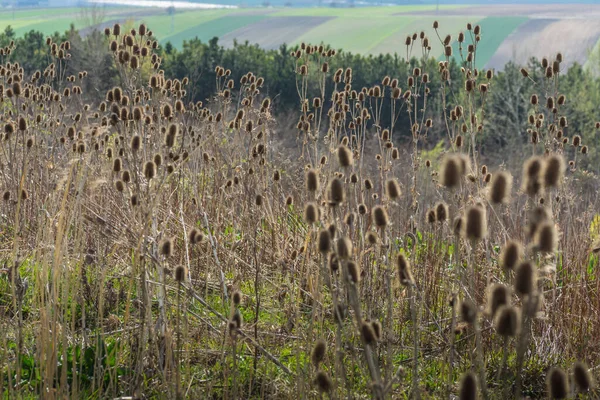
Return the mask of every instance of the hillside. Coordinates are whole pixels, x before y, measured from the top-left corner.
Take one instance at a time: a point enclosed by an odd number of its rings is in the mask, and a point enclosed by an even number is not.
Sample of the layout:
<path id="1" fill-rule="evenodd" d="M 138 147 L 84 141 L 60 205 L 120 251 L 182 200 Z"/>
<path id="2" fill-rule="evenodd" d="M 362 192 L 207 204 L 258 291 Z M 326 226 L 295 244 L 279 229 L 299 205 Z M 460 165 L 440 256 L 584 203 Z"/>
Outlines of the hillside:
<path id="1" fill-rule="evenodd" d="M 94 28 L 104 28 L 118 22 L 138 24 L 144 22 L 156 27 L 154 32 L 164 46 L 170 42 L 175 48 L 181 48 L 186 40 L 197 38 L 206 41 L 216 36 L 224 46 L 232 46 L 234 42 L 249 42 L 267 49 L 277 48 L 283 44 L 294 45 L 304 42 L 327 42 L 338 49 L 359 54 L 405 53 L 405 36 L 424 30 L 428 37 L 437 38 L 432 26 L 434 20 L 438 21 L 443 31 L 457 32 L 465 28 L 467 21 L 482 27 L 481 46 L 486 50 L 478 56 L 477 67 L 501 69 L 510 59 L 524 64 L 531 56 L 539 58 L 561 50 L 569 62 L 586 63 L 589 53 L 600 40 L 600 5 L 546 4 L 520 4 L 507 7 L 496 1 L 477 2 L 473 4 L 449 5 L 450 1 L 442 1 L 440 6 L 430 4 L 372 7 L 253 7 L 222 8 L 203 10 L 177 10 L 172 14 L 161 8 L 131 8 L 117 7 L 95 8 L 95 18 L 90 17 L 91 11 L 74 8 L 54 9 L 36 9 L 0 12 L 0 25 L 10 25 L 19 36 L 31 30 L 41 31 L 45 34 L 67 30 L 71 23 L 85 34 Z M 443 47 L 439 40 L 432 40 L 430 55 L 436 57 L 442 56 Z M 454 54 L 460 58 L 458 43 L 453 41 Z M 468 34 L 466 46 L 471 39 Z"/>

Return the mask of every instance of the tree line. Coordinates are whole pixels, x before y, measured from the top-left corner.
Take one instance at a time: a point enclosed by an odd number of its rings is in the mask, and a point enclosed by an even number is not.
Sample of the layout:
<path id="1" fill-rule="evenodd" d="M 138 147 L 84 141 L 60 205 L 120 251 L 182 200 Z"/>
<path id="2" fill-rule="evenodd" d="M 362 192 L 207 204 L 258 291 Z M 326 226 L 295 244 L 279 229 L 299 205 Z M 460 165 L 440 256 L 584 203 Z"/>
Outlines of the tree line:
<path id="1" fill-rule="evenodd" d="M 222 66 L 230 70 L 232 79 L 237 82 L 248 70 L 264 78 L 263 94 L 272 98 L 275 112 L 281 115 L 299 114 L 300 106 L 296 82 L 296 60 L 289 54 L 298 47 L 281 46 L 278 50 L 267 50 L 247 42 L 234 44 L 230 49 L 219 45 L 218 37 L 206 42 L 196 39 L 186 40 L 180 50 L 168 43 L 157 49 L 162 58 L 162 67 L 169 78 L 189 78 L 191 84 L 187 96 L 189 101 L 208 101 L 216 92 L 215 66 Z M 524 143 L 532 139 L 528 133 L 528 119 L 533 109 L 530 100 L 532 94 L 550 90 L 543 85 L 544 70 L 540 61 L 532 58 L 525 67 L 509 62 L 502 71 L 494 74 L 490 95 L 486 98 L 485 129 L 478 139 L 485 158 L 499 162 L 506 158 L 507 151 L 521 153 Z M 404 87 L 415 66 L 420 66 L 430 76 L 427 116 L 433 120 L 429 141 L 432 146 L 445 136 L 444 105 L 451 104 L 459 85 L 463 84 L 460 63 L 452 59 L 448 68 L 451 78 L 447 84 L 447 89 L 443 92 L 436 58 L 413 58 L 407 63 L 404 57 L 398 54 L 362 55 L 339 51 L 330 61 L 330 72 L 340 68 L 352 68 L 353 88 L 369 88 L 380 84 L 385 76 L 398 79 L 399 87 Z M 581 160 L 580 167 L 590 168 L 597 172 L 597 148 L 600 143 L 594 123 L 600 120 L 600 80 L 579 64 L 574 64 L 567 71 L 562 71 L 558 91 L 566 96 L 568 125 L 564 130 L 567 137 L 580 135 L 589 149 L 589 156 Z M 84 36 L 72 27 L 69 31 L 52 35 L 53 42 L 70 40 L 72 48 L 72 61 L 66 66 L 70 72 L 88 71 L 88 78 L 84 83 L 85 100 L 96 104 L 104 100 L 105 93 L 119 82 L 114 60 L 108 49 L 107 39 L 102 32 L 94 31 Z M 50 61 L 45 34 L 32 30 L 19 38 L 9 25 L 0 35 L 0 48 L 14 41 L 16 47 L 10 57 L 21 64 L 27 74 L 43 71 Z M 408 115 L 402 113 L 397 117 L 395 138 L 409 140 L 410 126 Z M 382 121 L 390 121 L 391 109 L 385 102 L 382 111 Z M 527 68 L 529 78 L 524 78 L 521 67 Z M 327 85 L 333 85 L 332 79 L 327 79 Z"/>

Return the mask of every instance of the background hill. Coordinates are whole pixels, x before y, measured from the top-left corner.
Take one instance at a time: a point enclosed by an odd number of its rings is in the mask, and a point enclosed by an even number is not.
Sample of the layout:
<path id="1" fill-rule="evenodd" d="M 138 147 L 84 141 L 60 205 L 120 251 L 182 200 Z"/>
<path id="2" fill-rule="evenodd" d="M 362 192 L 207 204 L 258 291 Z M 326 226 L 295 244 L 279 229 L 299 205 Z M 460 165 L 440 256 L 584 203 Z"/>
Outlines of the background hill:
<path id="1" fill-rule="evenodd" d="M 478 1 L 471 4 L 451 4 L 454 0 L 436 1 L 424 0 L 417 4 L 388 6 L 348 7 L 349 1 L 333 3 L 291 0 L 262 1 L 263 7 L 257 7 L 258 2 L 247 2 L 215 0 L 211 5 L 201 3 L 211 9 L 184 9 L 192 2 L 173 8 L 155 7 L 96 6 L 92 8 L 37 8 L 0 11 L 0 26 L 11 26 L 19 37 L 32 29 L 47 34 L 67 31 L 71 23 L 84 34 L 119 22 L 132 25 L 144 22 L 154 27 L 154 32 L 164 46 L 169 43 L 176 48 L 182 48 L 184 42 L 197 37 L 205 42 L 216 36 L 222 45 L 229 47 L 236 41 L 257 44 L 266 49 L 275 49 L 283 44 L 294 45 L 303 42 L 326 42 L 336 48 L 359 54 L 405 53 L 405 37 L 423 29 L 429 37 L 437 38 L 432 26 L 434 20 L 438 20 L 442 32 L 458 32 L 465 29 L 466 21 L 482 27 L 481 44 L 485 51 L 479 54 L 476 67 L 501 69 L 510 60 L 525 64 L 531 56 L 539 58 L 561 51 L 570 64 L 574 62 L 585 64 L 588 60 L 590 52 L 597 48 L 600 37 L 600 5 L 563 2 L 559 4 L 534 4 L 541 2 L 533 0 L 509 5 L 507 1 Z M 439 40 L 433 40 L 430 56 L 441 57 L 443 48 Z M 458 43 L 454 42 L 454 54 L 460 58 Z M 308 7 L 319 3 L 323 7 Z M 356 1 L 355 5 L 369 3 Z M 230 8 L 222 8 L 226 5 L 236 5 Z M 467 43 L 472 38 L 467 34 Z"/>

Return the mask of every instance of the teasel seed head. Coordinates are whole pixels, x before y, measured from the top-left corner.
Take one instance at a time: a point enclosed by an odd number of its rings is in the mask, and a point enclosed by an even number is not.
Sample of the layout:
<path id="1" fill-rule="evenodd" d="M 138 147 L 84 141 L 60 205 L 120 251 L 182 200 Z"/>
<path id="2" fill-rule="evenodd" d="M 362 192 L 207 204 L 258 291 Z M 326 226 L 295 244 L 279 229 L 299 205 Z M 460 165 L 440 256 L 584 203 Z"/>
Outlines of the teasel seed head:
<path id="1" fill-rule="evenodd" d="M 325 255 L 330 251 L 331 247 L 331 238 L 330 234 L 328 230 L 321 230 L 319 233 L 318 242 L 318 246 L 319 252 L 324 255 Z"/>
<path id="2" fill-rule="evenodd" d="M 175 280 L 178 282 L 184 282 L 186 279 L 187 272 L 185 266 L 180 265 L 175 268 Z"/>
<path id="3" fill-rule="evenodd" d="M 149 161 L 145 163 L 144 168 L 144 175 L 148 181 L 154 178 L 156 173 L 156 166 L 153 161 Z"/>
<path id="4" fill-rule="evenodd" d="M 501 204 L 506 203 L 510 200 L 510 196 L 512 185 L 512 175 L 505 171 L 501 171 L 494 174 L 491 181 L 491 188 L 489 194 L 489 200 L 494 204 Z"/>
<path id="5" fill-rule="evenodd" d="M 319 392 L 323 393 L 327 393 L 331 392 L 333 388 L 333 384 L 330 378 L 326 372 L 321 370 L 317 372 L 317 373 L 314 380 L 314 384 L 316 385 Z"/>
<path id="6" fill-rule="evenodd" d="M 447 204 L 443 202 L 439 202 L 435 207 L 435 212 L 436 220 L 439 222 L 445 222 L 449 217 L 449 213 Z"/>
<path id="7" fill-rule="evenodd" d="M 318 206 L 314 203 L 311 202 L 306 205 L 304 212 L 304 217 L 305 221 L 309 224 L 314 224 L 319 218 L 319 213 Z"/>
<path id="8" fill-rule="evenodd" d="M 376 232 L 370 231 L 369 231 L 366 236 L 366 238 L 367 242 L 371 245 L 373 245 L 377 244 L 378 240 L 378 236 Z"/>
<path id="9" fill-rule="evenodd" d="M 549 371 L 547 378 L 547 388 L 549 395 L 551 399 L 566 399 L 569 395 L 569 387 L 568 376 L 561 368 L 555 367 Z"/>
<path id="10" fill-rule="evenodd" d="M 394 200 L 398 198 L 400 196 L 401 192 L 399 185 L 396 179 L 392 178 L 393 179 L 388 179 L 386 182 L 386 193 L 389 199 Z"/>
<path id="11" fill-rule="evenodd" d="M 336 206 L 345 201 L 345 192 L 344 185 L 341 179 L 335 178 L 330 182 L 329 193 L 329 199 L 330 205 Z"/>
<path id="12" fill-rule="evenodd" d="M 353 156 L 351 151 L 348 147 L 344 145 L 340 145 L 337 150 L 337 156 L 339 165 L 344 168 L 351 166 L 353 162 Z"/>
<path id="13" fill-rule="evenodd" d="M 558 186 L 561 182 L 564 175 L 565 169 L 565 165 L 563 157 L 557 154 L 552 154 L 547 158 L 545 162 L 545 166 L 543 172 L 543 179 L 545 187 L 553 187 Z"/>
<path id="14" fill-rule="evenodd" d="M 469 372 L 464 374 L 462 378 L 460 383 L 459 394 L 459 400 L 478 400 L 478 382 L 476 376 L 473 372 Z"/>
<path id="15" fill-rule="evenodd" d="M 413 276 L 410 263 L 404 253 L 399 253 L 397 257 L 397 263 L 396 261 L 399 277 L 400 283 L 405 286 L 411 286 L 415 284 Z"/>
<path id="16" fill-rule="evenodd" d="M 502 284 L 493 284 L 488 287 L 487 296 L 487 311 L 491 318 L 493 319 L 500 307 L 503 306 L 510 305 L 510 292 L 509 288 Z"/>
<path id="17" fill-rule="evenodd" d="M 372 217 L 374 222 L 377 227 L 381 229 L 386 227 L 389 223 L 389 218 L 387 212 L 383 207 L 378 205 L 373 208 L 372 213 Z"/>
<path id="18" fill-rule="evenodd" d="M 457 187 L 460 183 L 460 178 L 464 175 L 465 171 L 462 165 L 461 159 L 454 155 L 449 155 L 444 158 L 440 174 L 440 180 L 441 184 L 449 188 L 453 188 Z"/>
<path id="19" fill-rule="evenodd" d="M 357 263 L 353 261 L 349 261 L 346 263 L 347 273 L 350 280 L 353 284 L 357 284 L 360 280 L 360 272 L 359 267 Z"/>
<path id="20" fill-rule="evenodd" d="M 468 239 L 475 240 L 480 240 L 486 235 L 487 231 L 487 225 L 485 209 L 476 205 L 471 207 L 466 211 L 465 220 L 465 235 Z"/>
<path id="21" fill-rule="evenodd" d="M 306 188 L 309 192 L 313 193 L 319 190 L 319 175 L 317 170 L 313 169 L 308 169 L 306 173 L 306 178 L 305 176 L 306 184 Z"/>
<path id="22" fill-rule="evenodd" d="M 462 301 L 460 310 L 461 312 L 461 316 L 463 321 L 469 324 L 473 324 L 476 320 L 477 316 L 477 306 L 470 300 L 466 299 Z"/>
<path id="23" fill-rule="evenodd" d="M 164 239 L 160 244 L 159 248 L 160 254 L 166 257 L 169 257 L 172 253 L 172 248 L 173 244 L 171 239 Z"/>
<path id="24" fill-rule="evenodd" d="M 529 158 L 524 165 L 523 172 L 523 185 L 522 190 L 530 196 L 534 196 L 539 193 L 542 187 L 541 175 L 544 165 L 543 159 L 537 156 L 532 156 L 534 157 Z"/>
<path id="25" fill-rule="evenodd" d="M 365 321 L 363 321 L 361 325 L 361 336 L 365 344 L 371 345 L 375 343 L 376 341 L 376 335 L 371 324 Z"/>
<path id="26" fill-rule="evenodd" d="M 313 365 L 317 368 L 319 367 L 320 363 L 324 360 L 326 353 L 327 348 L 326 343 L 323 339 L 320 339 L 316 341 L 312 351 L 311 358 Z"/>
<path id="27" fill-rule="evenodd" d="M 520 330 L 520 315 L 519 310 L 515 307 L 514 307 L 507 304 L 499 306 L 495 315 L 494 322 L 496 329 L 497 333 L 501 336 L 506 337 L 515 337 Z"/>
<path id="28" fill-rule="evenodd" d="M 516 241 L 508 241 L 505 245 L 503 249 L 500 254 L 500 266 L 506 270 L 514 270 L 523 257 L 523 248 L 520 242 Z"/>
<path id="29" fill-rule="evenodd" d="M 589 371 L 589 368 L 583 362 L 577 361 L 573 367 L 573 380 L 578 391 L 582 393 L 586 393 L 594 388 L 594 381 L 592 376 Z"/>
<path id="30" fill-rule="evenodd" d="M 349 237 L 345 236 L 343 237 L 338 239 L 336 244 L 337 252 L 338 257 L 343 260 L 347 260 L 351 258 L 353 253 L 353 246 L 351 241 Z"/>
<path id="31" fill-rule="evenodd" d="M 523 295 L 530 295 L 535 292 L 536 288 L 537 278 L 537 273 L 533 264 L 533 263 L 526 261 L 527 262 L 522 262 L 516 270 L 515 277 L 515 290 L 518 294 Z"/>
<path id="32" fill-rule="evenodd" d="M 552 222 L 548 221 L 541 224 L 536 230 L 535 239 L 535 243 L 538 251 L 546 253 L 554 253 L 556 250 L 558 241 L 557 234 L 555 226 Z"/>
<path id="33" fill-rule="evenodd" d="M 435 209 L 429 209 L 426 214 L 427 222 L 430 224 L 434 224 L 436 221 L 437 220 L 436 211 Z"/>

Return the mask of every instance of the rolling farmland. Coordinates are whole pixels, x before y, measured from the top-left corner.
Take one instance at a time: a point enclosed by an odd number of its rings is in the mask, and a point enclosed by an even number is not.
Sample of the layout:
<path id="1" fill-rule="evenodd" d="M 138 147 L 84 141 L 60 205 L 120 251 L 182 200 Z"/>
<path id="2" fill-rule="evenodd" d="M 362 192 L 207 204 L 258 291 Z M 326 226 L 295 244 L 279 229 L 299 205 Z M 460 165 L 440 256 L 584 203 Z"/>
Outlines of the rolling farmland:
<path id="1" fill-rule="evenodd" d="M 120 22 L 135 24 L 146 22 L 163 45 L 169 42 L 177 49 L 186 41 L 197 37 L 204 42 L 216 36 L 224 46 L 232 46 L 235 41 L 252 43 L 268 49 L 275 49 L 283 44 L 294 45 L 304 42 L 318 43 L 325 41 L 334 47 L 345 51 L 364 54 L 405 53 L 404 43 L 406 36 L 422 30 L 431 38 L 431 56 L 442 58 L 443 48 L 432 26 L 434 20 L 439 21 L 440 35 L 450 33 L 455 37 L 464 28 L 467 21 L 482 27 L 481 48 L 476 64 L 480 68 L 486 67 L 501 68 L 508 61 L 526 62 L 529 56 L 541 57 L 561 50 L 570 62 L 585 63 L 590 50 L 600 42 L 600 26 L 597 22 L 600 12 L 600 5 L 590 5 L 583 8 L 564 5 L 513 5 L 509 8 L 501 6 L 441 6 L 438 12 L 433 5 L 419 6 L 403 6 L 348 8 L 316 7 L 308 8 L 280 8 L 272 7 L 175 11 L 171 16 L 164 9 L 112 7 L 103 10 L 103 22 L 94 26 L 101 28 Z M 10 25 L 18 36 L 33 29 L 49 34 L 68 30 L 71 22 L 78 29 L 90 30 L 90 19 L 79 8 L 47 9 L 16 11 L 0 11 L 0 26 Z M 453 55 L 460 59 L 459 44 L 453 40 Z M 465 46 L 472 42 L 470 35 L 466 35 Z"/>

